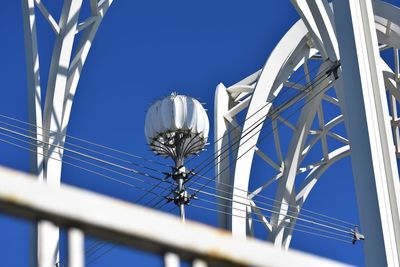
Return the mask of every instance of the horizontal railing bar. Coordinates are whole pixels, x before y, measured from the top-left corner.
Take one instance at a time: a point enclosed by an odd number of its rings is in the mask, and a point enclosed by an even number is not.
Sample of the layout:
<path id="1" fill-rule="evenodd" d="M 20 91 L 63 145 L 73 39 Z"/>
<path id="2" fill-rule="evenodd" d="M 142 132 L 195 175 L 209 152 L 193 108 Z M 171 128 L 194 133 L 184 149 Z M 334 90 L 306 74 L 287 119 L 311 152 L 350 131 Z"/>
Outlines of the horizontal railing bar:
<path id="1" fill-rule="evenodd" d="M 167 251 L 175 253 L 183 259 L 203 259 L 212 266 L 345 266 L 344 264 L 301 252 L 291 250 L 287 252 L 276 249 L 270 244 L 252 239 L 244 239 L 232 237 L 230 233 L 197 223 L 192 222 L 182 223 L 177 217 L 132 204 L 113 198 L 66 185 L 59 187 L 39 183 L 33 176 L 5 168 L 0 168 L 0 211 L 32 220 L 46 220 L 51 221 L 61 227 L 81 229 L 87 235 L 110 242 L 131 246 L 146 251 L 163 255 Z"/>

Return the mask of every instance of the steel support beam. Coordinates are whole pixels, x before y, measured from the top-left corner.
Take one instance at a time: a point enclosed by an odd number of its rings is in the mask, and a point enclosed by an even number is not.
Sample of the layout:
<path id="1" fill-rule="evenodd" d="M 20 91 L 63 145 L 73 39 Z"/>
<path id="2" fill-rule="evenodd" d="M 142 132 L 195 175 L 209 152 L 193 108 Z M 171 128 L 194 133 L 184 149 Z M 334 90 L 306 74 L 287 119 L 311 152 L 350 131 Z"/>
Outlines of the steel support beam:
<path id="1" fill-rule="evenodd" d="M 370 0 L 333 0 L 336 29 L 341 58 L 342 68 L 343 89 L 340 100 L 343 104 L 345 112 L 344 116 L 351 147 L 351 153 L 356 192 L 362 229 L 366 236 L 364 247 L 367 266 L 400 266 L 400 233 L 399 200 L 400 194 L 399 179 L 393 140 L 389 122 L 390 122 L 381 65 L 372 4 Z"/>
<path id="2" fill-rule="evenodd" d="M 223 198 L 218 199 L 221 205 L 217 206 L 222 212 L 218 214 L 219 224 L 223 229 L 230 229 L 230 221 L 228 216 L 225 215 L 231 213 L 231 209 L 229 209 L 230 201 L 232 189 L 229 185 L 231 184 L 229 152 L 229 139 L 228 124 L 224 118 L 224 116 L 229 110 L 229 96 L 225 86 L 222 83 L 217 86 L 215 94 L 214 119 L 215 117 L 214 127 L 215 145 L 214 143 L 215 151 L 219 151 L 218 152 L 215 158 L 215 168 L 217 187 L 220 193 Z"/>
<path id="3" fill-rule="evenodd" d="M 28 86 L 28 119 L 30 124 L 39 126 L 37 127 L 29 127 L 32 133 L 32 137 L 38 140 L 42 140 L 41 130 L 42 124 L 41 93 L 39 66 L 39 58 L 37 42 L 37 34 L 36 25 L 35 8 L 34 0 L 22 0 L 23 19 L 24 27 L 25 50 L 26 58 L 26 71 Z M 31 149 L 37 152 L 30 154 L 30 172 L 33 174 L 37 174 L 39 181 L 43 181 L 43 149 L 41 145 L 37 146 L 32 144 Z"/>

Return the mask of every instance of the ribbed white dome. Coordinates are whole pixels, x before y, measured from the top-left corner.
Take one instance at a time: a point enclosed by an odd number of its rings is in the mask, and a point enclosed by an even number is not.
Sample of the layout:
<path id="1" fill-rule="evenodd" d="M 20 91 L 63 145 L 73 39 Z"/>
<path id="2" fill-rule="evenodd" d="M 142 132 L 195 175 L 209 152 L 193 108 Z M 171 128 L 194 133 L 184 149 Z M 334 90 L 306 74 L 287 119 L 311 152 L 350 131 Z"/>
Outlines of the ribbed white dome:
<path id="1" fill-rule="evenodd" d="M 203 149 L 208 137 L 209 129 L 209 122 L 207 114 L 203 107 L 196 99 L 182 95 L 171 94 L 171 95 L 154 103 L 149 109 L 146 115 L 145 126 L 145 133 L 147 141 L 153 150 L 158 154 L 174 157 L 179 155 L 169 155 L 174 151 L 177 144 L 175 135 L 179 133 L 182 145 L 186 145 L 186 150 L 190 148 L 190 151 L 178 151 L 178 153 L 182 157 L 196 153 Z M 180 149 L 185 150 L 185 146 Z"/>

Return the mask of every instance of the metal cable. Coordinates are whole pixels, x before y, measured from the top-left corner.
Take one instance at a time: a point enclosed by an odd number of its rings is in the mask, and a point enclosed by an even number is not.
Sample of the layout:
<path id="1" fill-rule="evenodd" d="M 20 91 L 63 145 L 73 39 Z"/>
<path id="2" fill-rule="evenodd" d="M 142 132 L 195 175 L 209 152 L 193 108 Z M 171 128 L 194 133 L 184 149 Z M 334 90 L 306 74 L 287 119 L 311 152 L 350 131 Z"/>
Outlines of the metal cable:
<path id="1" fill-rule="evenodd" d="M 324 91 L 324 90 L 328 87 L 324 88 L 319 92 L 307 101 L 297 109 L 293 112 L 291 113 L 289 117 L 293 116 L 293 115 L 305 105 L 309 103 L 312 99 L 320 93 Z M 256 146 L 254 145 L 251 147 L 236 159 L 235 161 L 239 160 L 242 157 L 252 149 Z M 246 140 L 240 145 L 239 144 L 238 148 L 249 140 L 256 134 L 261 131 L 261 129 L 255 133 Z M 229 168 L 231 167 L 229 166 L 228 166 L 225 168 L 217 174 L 215 175 L 214 180 L 215 180 L 217 176 Z M 265 135 L 264 136 L 263 138 L 259 139 L 260 140 L 264 139 L 274 132 L 272 130 Z M 276 127 L 273 128 L 273 130 L 280 126 L 283 122 L 281 121 L 279 121 L 276 126 Z M 214 165 L 210 167 L 212 168 L 208 168 L 204 173 L 208 172 L 210 170 L 216 166 Z M 206 167 L 204 167 L 197 173 L 200 173 Z M 212 181 L 210 181 L 206 183 L 205 186 L 209 184 Z M 255 129 L 256 127 L 252 128 Z M 308 91 L 311 92 L 311 91 L 312 90 Z M 244 134 L 247 135 L 247 134 L 248 133 Z M 197 181 L 199 179 L 198 177 Z M 273 119 L 272 117 L 271 120 Z M 240 138 L 239 141 L 241 140 Z M 226 155 L 225 158 L 227 157 Z"/>
<path id="2" fill-rule="evenodd" d="M 117 168 L 130 172 L 147 177 L 149 177 L 155 179 L 160 180 L 160 178 L 140 171 L 117 164 L 96 157 L 67 148 L 64 148 L 58 145 L 51 144 L 51 143 L 39 140 L 38 139 L 31 136 L 20 133 L 0 126 L 0 130 L 6 131 L 13 134 L 33 140 L 37 142 L 51 146 L 52 148 L 56 148 L 67 151 L 86 158 Z M 78 158 L 68 155 L 64 156 L 76 159 Z M 85 161 L 81 161 L 90 164 L 92 164 Z M 31 144 L 32 145 L 33 144 L 29 142 L 29 144 Z M 6 135 L 10 137 L 12 136 Z M 46 148 L 46 152 L 48 152 Z M 2 133 L 5 135 L 7 134 Z M 40 146 L 39 144 L 38 147 Z M 106 169 L 109 170 L 111 169 Z"/>
<path id="3" fill-rule="evenodd" d="M 162 172 L 157 169 L 153 168 L 128 160 L 118 157 L 104 153 L 78 145 L 69 142 L 65 142 L 65 145 L 71 146 L 100 155 L 113 159 L 129 164 L 150 170 L 159 173 L 164 174 L 164 172 Z M 10 123 L 5 122 L 0 119 L 0 124 L 6 125 L 10 127 L 28 132 L 32 134 L 39 135 L 43 137 L 48 137 L 46 138 L 52 139 L 56 137 L 45 135 L 40 133 L 36 133 L 35 131 L 20 127 Z M 47 144 L 49 143 L 41 140 L 34 139 L 38 141 Z M 69 149 L 65 147 L 64 147 L 61 149 Z M 29 136 L 33 138 L 33 137 L 29 135 Z"/>
<path id="4" fill-rule="evenodd" d="M 73 164 L 63 161 L 64 162 L 69 165 L 83 169 L 90 172 L 107 178 L 114 181 L 128 185 L 154 195 L 161 198 L 161 201 L 167 198 L 162 195 L 146 189 L 122 181 L 101 173 Z M 261 210 L 285 216 L 293 219 L 297 217 L 297 220 L 302 221 L 324 227 L 334 230 L 343 232 L 348 234 L 348 231 L 344 231 L 340 229 L 330 226 L 325 225 L 306 219 L 286 214 L 282 214 L 276 211 L 262 207 L 257 207 Z M 195 191 L 207 195 L 212 196 L 229 201 L 233 203 L 237 203 L 246 206 L 251 207 L 251 205 L 239 201 L 235 201 L 229 198 L 217 195 L 204 191 L 197 189 L 195 189 L 188 187 L 188 189 L 197 190 Z M 0 138 L 0 141 L 17 146 L 26 150 L 34 151 L 30 149 L 5 140 Z M 6 134 L 0 132 L 0 134 L 5 135 L 8 137 L 15 138 Z M 18 141 L 30 143 L 26 141 L 16 138 Z M 147 183 L 146 181 L 139 179 L 140 182 Z M 103 167 L 95 164 L 94 166 L 101 168 Z M 169 190 L 169 188 L 161 187 L 163 189 Z M 53 158 L 52 159 L 59 161 L 59 159 Z M 157 202 L 156 206 L 161 202 Z M 220 203 L 216 203 L 217 205 Z"/>
<path id="5" fill-rule="evenodd" d="M 260 120 L 262 120 L 261 124 L 266 118 L 267 114 L 259 119 L 254 123 L 247 129 L 243 132 L 250 131 L 244 135 L 246 135 L 255 129 L 256 129 L 259 124 L 257 124 Z M 200 166 L 211 157 L 216 154 L 224 148 L 222 146 L 220 150 L 215 152 L 204 160 L 193 169 L 195 169 L 199 166 Z M 262 107 L 255 112 L 249 117 L 244 120 L 245 121 L 249 119 L 253 116 L 257 114 L 259 112 L 264 108 L 269 105 L 268 103 Z M 305 76 L 295 83 L 297 84 L 302 80 L 309 75 L 311 71 L 309 71 L 308 71 Z M 199 172 L 210 164 L 214 162 L 216 158 L 215 156 L 205 167 L 203 167 Z M 313 81 L 306 84 L 306 88 L 307 88 L 312 85 Z M 331 66 L 328 66 L 327 68 L 322 71 L 321 72 L 321 73 L 326 72 L 329 68 L 330 70 Z M 288 103 L 292 101 L 296 96 L 293 98 L 289 99 L 286 103 Z M 187 161 L 188 164 L 194 158 L 192 158 L 192 159 Z M 278 111 L 283 108 L 277 108 L 276 111 Z M 250 128 L 255 125 L 256 123 L 257 125 L 252 129 Z M 221 137 L 221 138 L 214 142 L 215 143 L 224 137 Z M 281 96 L 285 94 L 285 91 L 284 93 L 279 95 Z M 319 67 L 316 67 L 316 68 L 312 70 L 313 71 Z M 237 126 L 233 128 L 236 128 L 240 126 Z M 230 131 L 231 131 L 235 129 L 230 129 Z M 236 141 L 240 143 L 240 140 Z M 309 85 L 307 87 L 307 84 L 311 84 Z M 227 149 L 229 150 L 229 146 Z M 227 134 L 223 135 L 226 136 Z M 248 141 L 247 139 L 245 142 Z M 220 155 L 216 156 L 219 157 Z M 227 151 L 222 152 L 223 153 Z"/>
<path id="6" fill-rule="evenodd" d="M 0 114 L 0 118 L 1 117 L 17 122 L 47 131 L 47 132 L 57 134 L 55 135 L 63 136 L 79 141 L 85 143 L 98 147 L 111 151 L 124 155 L 128 156 L 142 160 L 163 166 L 169 167 L 173 167 L 174 166 L 170 165 L 160 162 L 154 160 L 148 159 L 144 157 L 127 152 L 117 149 L 106 146 L 95 142 L 80 138 L 70 135 L 64 134 L 41 127 L 12 117 L 2 114 Z"/>
<path id="7" fill-rule="evenodd" d="M 111 247 L 110 247 L 99 255 L 90 261 L 88 261 L 87 265 L 89 265 L 93 263 L 98 260 L 98 259 L 102 257 L 106 254 L 110 252 L 115 246 L 116 245 L 111 245 Z M 105 243 L 101 246 L 103 247 L 107 244 Z"/>
<path id="8" fill-rule="evenodd" d="M 77 161 L 108 171 L 128 178 L 137 181 L 142 182 L 146 184 L 153 185 L 154 187 L 155 183 L 148 182 L 140 178 L 120 172 L 91 162 L 75 157 L 70 155 L 64 154 L 64 157 L 70 158 Z M 0 131 L 0 135 L 2 135 L 24 143 L 26 143 L 30 145 L 36 145 L 30 142 L 7 134 Z M 160 181 L 171 184 L 171 182 L 170 181 L 166 181 L 161 178 L 156 177 L 148 174 L 139 172 L 140 173 L 134 173 L 140 175 Z M 40 153 L 36 151 L 32 150 L 29 150 L 29 151 L 37 153 L 37 154 L 45 156 L 45 153 Z M 48 156 L 50 158 L 61 162 L 65 162 L 62 160 L 60 160 L 56 158 Z"/>
<path id="9" fill-rule="evenodd" d="M 166 190 L 170 190 L 169 188 L 161 187 L 160 184 L 166 181 L 162 180 L 157 184 L 153 184 L 153 188 L 145 192 L 145 195 L 147 195 L 156 187 L 158 187 Z M 7 136 L 7 137 L 15 139 L 19 141 L 27 143 L 31 145 L 33 145 L 33 144 L 27 141 L 19 139 L 14 137 L 0 132 L 0 134 Z M 82 162 L 89 164 L 90 164 L 96 167 L 103 168 L 104 170 L 104 167 L 84 161 Z M 159 196 L 160 195 L 155 195 L 155 197 L 147 203 L 145 204 L 147 204 L 151 203 L 154 198 L 158 198 Z M 82 160 L 76 158 L 68 155 L 65 155 L 66 157 L 70 157 L 74 159 L 82 161 Z M 162 197 L 161 200 L 154 205 L 157 206 L 163 199 Z M 313 219 L 321 221 L 321 219 L 315 218 L 314 218 L 310 216 L 307 217 L 311 217 Z M 117 172 L 116 173 L 118 174 L 126 176 L 127 175 Z M 106 170 L 116 172 L 113 170 L 109 170 L 111 169 L 106 168 Z M 265 203 L 263 203 L 262 204 L 271 206 L 273 206 Z M 202 191 L 202 193 L 205 193 L 210 194 L 210 193 Z M 241 197 L 242 198 L 248 200 L 247 198 Z M 224 198 L 225 199 L 231 201 L 230 199 Z M 4 130 L 8 130 L 1 127 L 0 128 L 2 128 Z M 238 202 L 238 203 L 243 204 L 245 203 Z M 327 222 L 327 223 L 332 224 L 331 222 Z M 139 181 L 143 182 L 145 181 L 141 180 Z M 192 188 L 191 188 L 189 189 L 196 190 Z M 210 188 L 209 186 L 206 187 Z M 301 220 L 302 218 L 298 219 Z M 215 197 L 220 197 L 218 196 L 217 196 Z M 262 209 L 261 206 L 260 209 Z"/>
<path id="10" fill-rule="evenodd" d="M 245 133 L 241 138 L 237 140 L 232 144 L 226 144 L 227 148 L 198 171 L 197 172 L 199 173 L 216 160 L 222 154 L 228 151 L 233 146 L 241 142 L 241 140 L 263 123 L 268 118 L 274 119 L 273 117 L 290 103 L 297 98 L 300 97 L 302 98 L 295 100 L 299 101 L 309 94 L 313 90 L 310 90 L 311 86 L 315 87 L 316 84 L 325 81 L 325 79 L 321 81 L 321 79 L 326 75 L 330 75 L 325 78 L 327 78 L 331 75 L 326 72 L 321 71 L 321 77 L 317 78 L 317 81 L 313 80 L 308 83 L 300 93 L 289 99 L 280 106 L 273 110 L 273 114 L 267 114 L 259 119 L 242 132 Z M 245 143 L 250 140 L 253 136 L 261 131 L 261 129 L 251 135 L 248 139 L 238 146 L 238 148 Z M 194 169 L 195 169 L 204 163 L 199 163 Z M 214 155 L 222 150 L 222 148 L 213 154 Z M 328 69 L 332 69 L 331 65 Z M 284 123 L 280 121 L 279 124 Z M 212 167 L 215 167 L 215 163 Z M 296 112 L 299 110 L 297 108 Z M 301 106 L 302 107 L 305 105 Z"/>
<path id="11" fill-rule="evenodd" d="M 300 226 L 306 228 L 322 232 L 331 234 L 336 236 L 343 237 L 348 237 L 353 233 L 350 231 L 343 231 L 343 233 L 349 234 L 347 235 L 346 235 L 334 232 L 334 231 L 327 230 L 312 226 L 306 225 L 307 224 L 296 223 L 296 226 Z M 224 207 L 232 208 L 232 209 L 244 212 L 249 213 L 252 215 L 254 215 L 258 216 L 258 213 L 253 211 L 248 212 L 245 208 L 245 210 L 238 208 L 234 208 L 227 205 L 222 204 L 218 203 L 214 203 L 213 201 L 206 200 L 204 199 L 200 199 L 198 200 L 207 203 L 216 204 L 217 206 Z M 270 220 L 272 218 L 260 213 L 263 217 Z M 278 223 L 280 222 L 283 223 L 285 219 L 282 219 L 277 222 Z M 268 223 L 272 225 L 272 223 L 270 222 Z M 339 230 L 334 230 L 337 231 Z"/>
<path id="12" fill-rule="evenodd" d="M 148 193 L 146 193 L 143 195 L 138 199 L 136 200 L 138 201 L 142 200 Z M 154 190 L 161 182 L 159 184 L 154 186 L 150 191 Z M 107 252 L 103 253 L 105 254 L 109 252 L 112 248 L 110 248 Z M 98 259 L 96 259 L 91 262 L 87 264 L 93 263 L 96 260 Z M 158 202 L 154 205 L 156 206 L 160 203 Z M 154 198 L 150 200 L 150 204 L 151 203 Z M 296 84 L 298 84 L 300 80 L 296 82 Z M 217 140 L 213 143 L 215 143 L 220 140 Z M 161 208 L 166 204 L 166 202 L 164 205 L 159 208 Z M 301 80 L 304 79 L 305 76 L 304 76 Z M 260 109 L 260 110 L 264 108 L 265 106 Z M 246 120 L 251 118 L 249 117 L 250 118 L 246 118 Z M 231 129 L 230 131 L 231 131 L 235 129 Z M 172 210 L 176 208 L 175 206 Z M 100 257 L 104 255 L 100 255 L 99 257 Z M 255 115 L 254 113 L 252 116 Z M 187 161 L 189 162 L 192 160 Z M 308 72 L 307 76 L 309 74 Z M 149 203 L 148 201 L 147 203 Z"/>
<path id="13" fill-rule="evenodd" d="M 310 99 L 308 100 L 310 101 L 319 94 L 324 91 L 324 90 L 328 87 L 324 88 Z M 210 180 L 209 182 L 204 185 L 199 189 L 198 190 L 198 191 L 202 189 L 206 186 L 212 181 L 214 180 Z M 250 150 L 250 149 L 248 150 L 242 155 L 236 160 L 238 160 L 246 153 Z M 264 136 L 262 139 L 263 139 L 266 137 Z M 306 102 L 303 106 L 306 104 L 307 104 Z M 291 115 L 292 116 L 294 113 L 291 114 Z"/>
<path id="14" fill-rule="evenodd" d="M 320 223 L 316 222 L 296 216 L 285 214 L 279 212 L 274 210 L 262 207 L 257 207 L 258 209 L 264 211 L 272 213 L 270 214 L 282 215 L 288 218 L 295 219 L 299 221 L 301 221 L 323 227 L 340 232 L 345 233 L 352 233 L 348 231 L 347 231 L 334 227 Z M 228 198 L 221 196 L 211 194 L 205 191 L 201 191 L 199 190 L 198 192 L 208 195 L 214 196 L 224 200 L 230 201 L 232 204 L 235 203 L 251 208 L 252 206 L 246 203 L 245 203 L 238 201 L 232 200 Z M 216 205 L 221 204 L 219 203 L 215 203 Z M 247 211 L 245 210 L 240 210 L 243 211 Z"/>
<path id="15" fill-rule="evenodd" d="M 335 218 L 330 216 L 306 209 L 302 207 L 301 210 L 302 212 L 306 212 L 329 219 L 340 222 L 347 225 L 354 226 L 354 223 L 349 222 L 344 220 Z M 209 188 L 225 193 L 242 198 L 249 200 L 249 198 L 248 198 L 234 194 L 232 192 L 219 189 L 217 187 L 213 187 L 208 185 L 204 188 Z M 301 215 L 302 216 L 316 219 L 316 220 L 324 222 L 342 227 L 344 227 L 349 228 L 345 226 L 344 226 L 321 219 L 300 213 Z M 237 188 L 229 184 L 223 183 L 224 182 L 219 182 L 217 183 L 246 193 L 250 192 L 243 189 L 241 189 Z M 272 198 L 259 194 L 258 194 L 253 197 L 257 197 L 270 201 L 275 202 L 276 200 Z M 212 179 L 203 175 L 199 175 L 195 174 L 201 178 L 205 179 L 212 182 L 212 181 L 216 181 Z M 273 207 L 273 206 L 274 205 L 263 202 L 261 202 L 261 204 Z M 286 203 L 280 202 L 277 203 L 284 204 L 285 204 L 290 207 L 290 205 Z M 198 184 L 202 185 L 204 184 L 198 183 L 197 182 L 193 184 Z M 288 210 L 288 209 L 284 211 L 291 212 L 293 211 Z M 256 203 L 255 199 L 254 198 L 250 200 L 252 200 Z"/>
<path id="16" fill-rule="evenodd" d="M 50 158 L 52 159 L 61 162 L 62 162 L 68 165 L 81 169 L 86 171 L 103 177 L 112 181 L 120 183 L 131 187 L 142 191 L 149 191 L 148 189 L 135 185 L 129 183 L 124 181 L 122 181 L 107 175 L 89 169 L 63 160 L 62 161 L 56 158 Z M 33 152 L 35 150 L 32 150 L 23 146 L 17 144 L 4 139 L 0 138 L 0 141 L 14 146 L 25 150 Z M 154 193 L 156 192 L 151 192 L 151 194 L 164 198 L 164 196 L 160 194 Z M 138 180 L 143 182 L 148 183 L 140 179 Z M 43 155 L 44 154 L 38 153 L 39 155 Z"/>
<path id="17" fill-rule="evenodd" d="M 147 195 L 156 187 L 158 187 L 164 189 L 169 190 L 169 188 L 164 188 L 158 185 L 166 181 L 162 180 L 159 183 L 154 185 L 152 189 L 148 190 L 145 193 L 141 198 L 143 198 L 143 196 Z M 31 143 L 24 140 L 19 139 L 0 132 L 0 134 L 2 134 L 10 138 L 13 138 L 23 142 L 25 142 L 31 145 L 32 145 Z M 321 221 L 321 219 L 311 217 L 312 216 L 303 216 L 306 217 L 310 217 L 315 220 L 317 220 Z M 159 196 L 157 194 L 153 199 L 146 203 L 147 204 L 151 202 L 153 200 Z M 93 165 L 96 167 L 102 168 L 104 167 L 97 165 Z M 247 201 L 248 199 L 244 197 L 241 196 L 241 198 L 245 199 Z M 262 204 L 271 206 L 273 206 L 265 203 L 263 203 Z M 2 127 L 0 127 L 0 129 L 7 130 Z M 332 224 L 334 224 L 330 222 L 328 222 L 326 223 Z M 123 174 L 122 174 L 118 172 L 118 174 L 125 175 Z M 303 218 L 299 218 L 300 221 Z M 192 188 L 190 188 L 193 190 L 196 190 Z M 227 200 L 229 199 L 225 198 L 223 198 Z M 204 193 L 207 193 L 205 192 L 201 191 Z M 158 201 L 158 203 L 156 205 L 160 203 Z M 87 163 L 86 161 L 83 162 Z M 206 187 L 210 188 L 209 186 Z M 239 202 L 242 204 L 244 203 Z M 198 184 L 197 181 L 196 184 Z M 65 155 L 68 156 L 70 155 Z M 105 169 L 108 170 L 110 169 Z M 220 196 L 215 196 L 218 197 Z M 27 137 L 26 135 L 25 137 Z M 74 159 L 76 159 L 75 157 Z M 227 193 L 226 191 L 225 193 Z M 136 202 L 138 202 L 137 200 Z M 162 199 L 161 200 L 162 202 Z"/>
<path id="18" fill-rule="evenodd" d="M 265 105 L 261 107 L 248 117 L 243 120 L 239 125 L 235 126 L 234 125 L 231 129 L 230 128 L 226 134 L 213 142 L 213 145 L 229 134 L 233 131 L 240 127 L 240 124 L 242 124 L 257 114 L 262 110 L 270 104 L 268 103 L 265 104 Z M 311 70 L 307 72 L 304 76 L 300 77 L 292 86 L 292 87 L 297 85 L 302 81 L 312 72 L 318 69 L 319 66 L 318 66 L 316 67 L 315 67 Z M 278 95 L 278 97 L 282 97 L 284 95 L 289 92 L 289 89 L 287 87 L 286 90 Z M 191 162 L 194 158 L 190 159 L 185 163 L 187 163 Z M 206 158 L 203 162 L 207 160 L 210 156 Z M 217 151 L 213 153 L 217 153 Z M 326 71 L 328 69 L 327 67 Z"/>
<path id="19" fill-rule="evenodd" d="M 326 238 L 334 240 L 339 241 L 350 244 L 353 242 L 341 239 L 317 233 L 312 232 L 305 230 L 295 228 L 286 226 L 286 227 L 283 228 L 289 229 L 295 231 L 306 233 L 312 235 Z M 237 217 L 244 218 L 244 217 L 226 212 L 216 210 L 211 208 L 200 206 L 193 204 L 189 206 L 191 206 L 197 208 L 215 212 L 223 213 L 232 216 Z M 259 222 L 264 223 L 263 221 L 253 218 L 252 220 L 256 221 L 254 222 Z"/>

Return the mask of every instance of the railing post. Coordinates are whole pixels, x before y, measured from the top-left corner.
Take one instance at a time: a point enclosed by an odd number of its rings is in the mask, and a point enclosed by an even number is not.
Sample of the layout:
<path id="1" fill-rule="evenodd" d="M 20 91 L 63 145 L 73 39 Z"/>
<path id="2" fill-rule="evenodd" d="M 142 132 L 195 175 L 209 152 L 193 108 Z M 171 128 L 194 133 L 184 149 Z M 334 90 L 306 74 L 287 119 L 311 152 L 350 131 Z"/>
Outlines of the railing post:
<path id="1" fill-rule="evenodd" d="M 84 235 L 81 229 L 72 228 L 68 230 L 68 266 L 71 267 L 84 267 L 85 263 L 84 246 Z"/>
<path id="2" fill-rule="evenodd" d="M 207 267 L 208 265 L 204 260 L 196 259 L 194 261 L 193 259 L 192 267 Z"/>
<path id="3" fill-rule="evenodd" d="M 180 259 L 178 255 L 174 253 L 168 252 L 164 254 L 164 266 L 167 267 L 180 267 Z"/>

